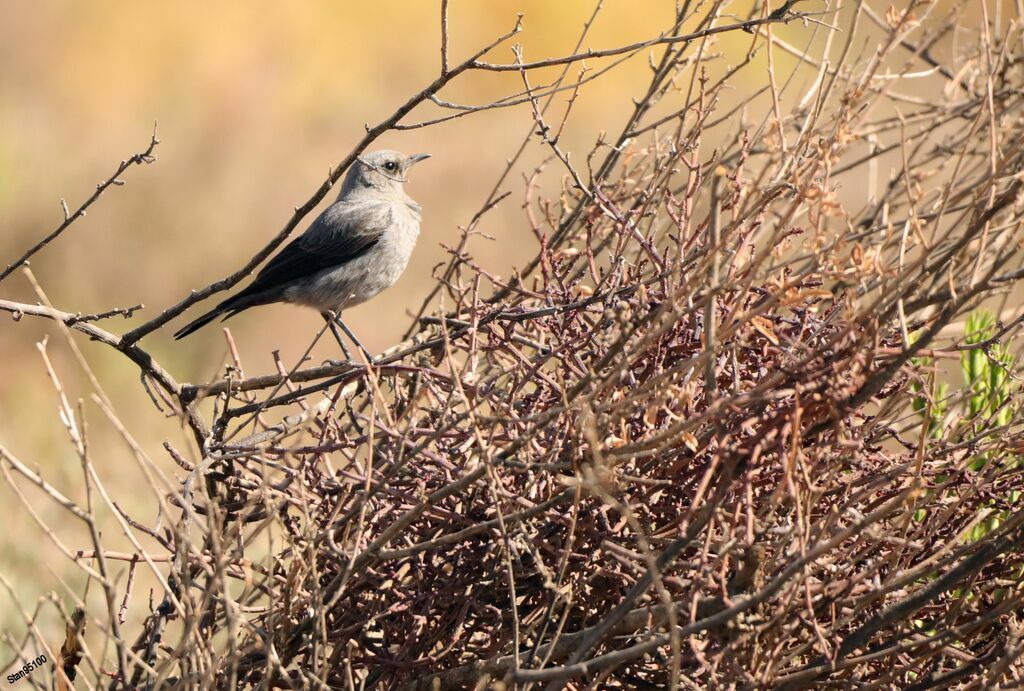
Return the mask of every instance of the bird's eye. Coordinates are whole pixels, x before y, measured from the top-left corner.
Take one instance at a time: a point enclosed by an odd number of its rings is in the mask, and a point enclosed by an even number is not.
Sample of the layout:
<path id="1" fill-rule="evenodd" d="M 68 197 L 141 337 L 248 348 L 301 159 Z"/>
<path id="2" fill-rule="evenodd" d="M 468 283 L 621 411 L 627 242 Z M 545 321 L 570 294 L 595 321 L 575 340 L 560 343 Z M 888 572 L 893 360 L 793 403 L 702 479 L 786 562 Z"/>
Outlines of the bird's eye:
<path id="1" fill-rule="evenodd" d="M 389 161 L 384 164 L 384 168 L 389 171 L 395 171 L 397 167 L 397 164 L 393 161 Z"/>

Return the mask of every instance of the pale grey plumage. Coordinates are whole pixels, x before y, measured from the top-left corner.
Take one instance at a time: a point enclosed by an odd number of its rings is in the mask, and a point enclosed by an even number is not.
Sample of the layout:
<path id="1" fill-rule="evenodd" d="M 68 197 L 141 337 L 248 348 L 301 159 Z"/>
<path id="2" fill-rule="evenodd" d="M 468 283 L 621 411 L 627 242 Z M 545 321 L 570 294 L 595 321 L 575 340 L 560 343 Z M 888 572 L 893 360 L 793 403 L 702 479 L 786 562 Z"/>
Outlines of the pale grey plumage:
<path id="1" fill-rule="evenodd" d="M 419 234 L 421 207 L 406 194 L 403 187 L 408 168 L 429 156 L 422 154 L 408 156 L 386 149 L 360 157 L 348 171 L 336 202 L 326 209 L 301 236 L 293 241 L 267 263 L 248 287 L 184 327 L 174 335 L 180 340 L 224 313 L 226 318 L 250 307 L 277 302 L 295 303 L 338 314 L 344 309 L 364 302 L 394 284 L 406 268 Z"/>

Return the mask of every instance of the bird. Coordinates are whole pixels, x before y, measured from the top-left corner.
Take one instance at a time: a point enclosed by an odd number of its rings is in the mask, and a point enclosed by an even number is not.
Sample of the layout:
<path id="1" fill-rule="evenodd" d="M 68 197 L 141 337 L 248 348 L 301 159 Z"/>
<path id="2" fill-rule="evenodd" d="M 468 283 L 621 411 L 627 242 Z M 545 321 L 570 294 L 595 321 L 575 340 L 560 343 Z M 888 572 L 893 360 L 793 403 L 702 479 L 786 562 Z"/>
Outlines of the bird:
<path id="1" fill-rule="evenodd" d="M 406 155 L 393 150 L 379 150 L 356 158 L 347 172 L 337 199 L 316 218 L 305 232 L 291 242 L 265 265 L 247 287 L 174 333 L 176 341 L 186 337 L 222 315 L 226 319 L 252 307 L 281 302 L 307 306 L 319 310 L 350 361 L 351 356 L 335 327 L 340 326 L 354 343 L 370 358 L 368 352 L 341 319 L 342 310 L 365 302 L 394 284 L 405 270 L 419 235 L 422 208 L 404 192 L 408 169 L 431 156 L 427 154 Z"/>

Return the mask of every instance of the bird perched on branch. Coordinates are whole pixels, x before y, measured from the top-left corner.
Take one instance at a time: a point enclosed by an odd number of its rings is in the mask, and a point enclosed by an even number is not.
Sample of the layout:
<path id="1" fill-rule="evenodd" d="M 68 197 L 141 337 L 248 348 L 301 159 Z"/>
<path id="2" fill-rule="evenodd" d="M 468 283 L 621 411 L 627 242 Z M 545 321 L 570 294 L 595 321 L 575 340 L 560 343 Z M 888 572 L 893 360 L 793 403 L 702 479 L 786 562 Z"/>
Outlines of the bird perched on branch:
<path id="1" fill-rule="evenodd" d="M 177 331 L 174 338 L 182 339 L 221 315 L 226 319 L 254 306 L 283 302 L 305 305 L 320 310 L 348 358 L 352 359 L 335 327 L 339 325 L 362 350 L 367 352 L 340 318 L 342 310 L 368 300 L 395 283 L 406 267 L 419 234 L 420 206 L 407 195 L 403 189 L 408 169 L 430 156 L 426 154 L 405 155 L 394 151 L 382 150 L 359 157 L 347 173 L 337 200 L 321 214 L 303 234 L 294 240 L 268 262 L 249 286 Z"/>

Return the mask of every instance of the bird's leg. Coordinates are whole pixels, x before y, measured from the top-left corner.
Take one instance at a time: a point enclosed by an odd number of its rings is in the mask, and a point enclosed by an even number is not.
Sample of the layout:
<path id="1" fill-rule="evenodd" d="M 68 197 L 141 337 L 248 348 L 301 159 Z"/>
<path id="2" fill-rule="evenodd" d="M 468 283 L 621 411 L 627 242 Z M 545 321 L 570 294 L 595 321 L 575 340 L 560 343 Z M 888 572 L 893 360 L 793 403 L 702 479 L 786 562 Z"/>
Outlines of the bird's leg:
<path id="1" fill-rule="evenodd" d="M 327 323 L 332 333 L 342 350 L 346 359 L 350 362 L 353 362 L 353 358 L 346 345 L 342 336 L 339 332 L 336 322 L 337 318 L 333 312 L 323 312 L 322 316 Z"/>
<path id="2" fill-rule="evenodd" d="M 339 315 L 335 317 L 335 321 L 354 344 L 361 350 L 369 364 L 374 364 L 375 359 L 344 322 Z"/>

